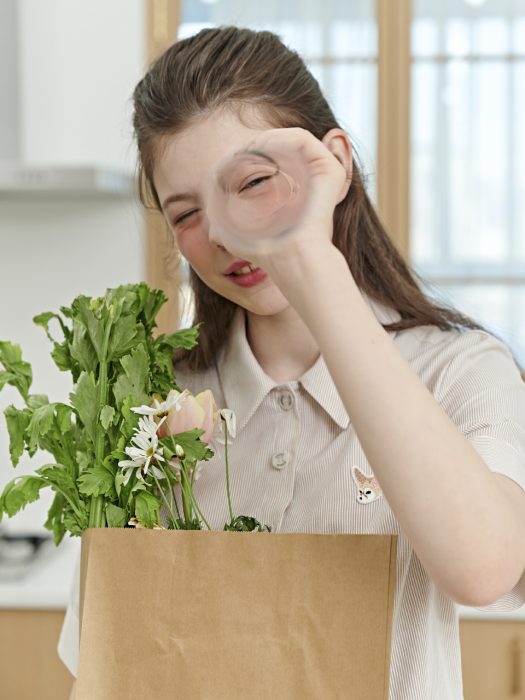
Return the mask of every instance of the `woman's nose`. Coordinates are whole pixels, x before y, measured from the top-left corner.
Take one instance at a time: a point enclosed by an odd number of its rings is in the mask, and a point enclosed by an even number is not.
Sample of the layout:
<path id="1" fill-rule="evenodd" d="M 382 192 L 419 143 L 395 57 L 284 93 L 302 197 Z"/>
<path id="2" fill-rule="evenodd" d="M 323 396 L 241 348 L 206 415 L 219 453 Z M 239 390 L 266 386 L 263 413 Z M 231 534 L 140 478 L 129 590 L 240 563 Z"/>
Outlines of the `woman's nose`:
<path id="1" fill-rule="evenodd" d="M 204 223 L 208 230 L 208 235 L 209 241 L 212 246 L 220 249 L 225 250 L 219 229 L 212 220 L 208 217 L 207 213 L 205 213 L 204 218 Z"/>

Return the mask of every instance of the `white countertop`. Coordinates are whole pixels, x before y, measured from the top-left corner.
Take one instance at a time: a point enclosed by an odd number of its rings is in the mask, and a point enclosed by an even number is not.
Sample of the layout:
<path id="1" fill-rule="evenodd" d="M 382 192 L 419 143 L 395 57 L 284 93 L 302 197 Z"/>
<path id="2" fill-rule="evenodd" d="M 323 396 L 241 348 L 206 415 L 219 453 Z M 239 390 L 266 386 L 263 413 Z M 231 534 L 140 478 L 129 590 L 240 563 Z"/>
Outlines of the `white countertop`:
<path id="1" fill-rule="evenodd" d="M 80 554 L 81 539 L 77 537 L 73 538 L 66 536 L 59 547 L 52 549 L 40 560 L 36 562 L 29 575 L 15 581 L 0 581 L 0 609 L 46 609 L 61 610 L 67 608 L 75 566 Z"/>
<path id="2" fill-rule="evenodd" d="M 65 537 L 62 543 L 34 566 L 32 573 L 20 580 L 12 582 L 0 582 L 0 609 L 65 609 L 68 602 L 75 566 L 80 555 L 81 538 L 73 538 Z M 504 613 L 500 612 L 494 613 L 483 612 L 466 606 L 459 606 L 459 613 L 460 619 L 477 619 L 485 621 L 494 620 L 525 620 L 525 606 L 515 611 Z"/>

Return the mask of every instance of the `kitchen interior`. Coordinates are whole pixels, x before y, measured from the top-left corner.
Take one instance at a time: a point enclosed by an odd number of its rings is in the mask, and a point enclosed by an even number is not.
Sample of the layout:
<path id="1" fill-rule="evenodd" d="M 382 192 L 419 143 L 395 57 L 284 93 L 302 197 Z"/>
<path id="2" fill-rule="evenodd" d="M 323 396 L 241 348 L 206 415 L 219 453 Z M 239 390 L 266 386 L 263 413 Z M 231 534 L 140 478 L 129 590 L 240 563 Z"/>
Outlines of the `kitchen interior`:
<path id="1" fill-rule="evenodd" d="M 170 300 L 160 331 L 189 325 L 191 302 L 185 281 L 186 273 L 158 214 L 145 212 L 137 197 L 136 155 L 132 139 L 130 96 L 150 60 L 178 37 L 185 38 L 203 27 L 231 23 L 274 29 L 305 56 L 370 171 L 369 186 L 400 247 L 436 290 L 499 334 L 525 365 L 525 140 L 522 133 L 525 114 L 525 2 L 496 0 L 401 0 L 265 3 L 263 7 L 249 0 L 0 0 L 0 291 L 0 339 L 19 343 L 35 374 L 31 392 L 47 394 L 52 401 L 67 401 L 71 386 L 68 375 L 58 373 L 50 355 L 52 346 L 43 329 L 30 321 L 34 316 L 69 304 L 80 292 L 96 298 L 109 287 L 145 280 L 152 286 L 164 289 Z M 0 699 L 5 700 L 68 700 L 73 678 L 56 651 L 80 549 L 80 539 L 66 536 L 58 548 L 43 525 L 54 494 L 43 492 L 37 504 L 0 523 Z M 465 700 L 497 700 L 525 698 L 525 608 L 509 613 L 494 613 L 459 607 Z M 463 129 L 490 135 L 496 152 L 488 185 L 481 174 L 463 198 L 452 196 L 442 181 L 452 178 L 459 189 L 480 164 L 475 141 L 465 145 Z M 4 421 L 0 419 L 0 491 L 16 475 L 30 474 L 40 465 L 24 456 L 14 471 L 9 459 L 9 439 Z M 0 394 L 0 410 L 20 400 L 13 387 L 6 385 Z M 457 229 L 453 240 L 442 232 L 453 222 Z M 479 204 L 487 196 L 491 198 L 487 208 Z"/>

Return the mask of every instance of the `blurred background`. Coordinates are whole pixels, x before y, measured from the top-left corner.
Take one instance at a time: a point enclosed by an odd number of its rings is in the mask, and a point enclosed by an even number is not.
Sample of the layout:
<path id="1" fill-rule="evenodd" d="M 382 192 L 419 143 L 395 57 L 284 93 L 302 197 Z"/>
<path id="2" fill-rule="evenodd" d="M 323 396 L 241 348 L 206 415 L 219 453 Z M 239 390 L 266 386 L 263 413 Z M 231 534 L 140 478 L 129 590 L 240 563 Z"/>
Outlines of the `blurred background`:
<path id="1" fill-rule="evenodd" d="M 161 317 L 161 331 L 190 323 L 191 304 L 184 261 L 179 263 L 160 216 L 145 212 L 137 201 L 135 175 L 136 154 L 131 135 L 131 93 L 152 59 L 173 42 L 207 27 L 230 24 L 274 31 L 303 56 L 326 95 L 342 127 L 348 132 L 367 176 L 367 186 L 400 251 L 424 279 L 426 292 L 472 316 L 501 338 L 525 367 L 525 0 L 265 0 L 0 0 L 0 295 L 0 339 L 19 343 L 34 372 L 33 391 L 63 402 L 71 389 L 68 376 L 56 371 L 44 331 L 31 323 L 34 315 L 68 305 L 80 292 L 96 298 L 108 287 L 143 280 L 165 290 L 171 301 Z M 40 501 L 0 526 L 0 699 L 5 700 L 67 699 L 72 678 L 56 655 L 56 647 L 80 542 L 66 538 L 57 550 L 50 545 L 43 525 L 53 495 L 43 493 Z M 521 660 L 525 614 L 473 617 L 475 611 L 464 609 L 461 622 L 466 699 L 525 697 L 525 665 Z M 8 437 L 4 422 L 0 421 L 0 490 L 16 474 L 30 473 L 43 463 L 42 458 L 22 459 L 15 473 L 8 459 Z M 7 385 L 0 395 L 0 410 L 19 399 L 16 392 Z"/>

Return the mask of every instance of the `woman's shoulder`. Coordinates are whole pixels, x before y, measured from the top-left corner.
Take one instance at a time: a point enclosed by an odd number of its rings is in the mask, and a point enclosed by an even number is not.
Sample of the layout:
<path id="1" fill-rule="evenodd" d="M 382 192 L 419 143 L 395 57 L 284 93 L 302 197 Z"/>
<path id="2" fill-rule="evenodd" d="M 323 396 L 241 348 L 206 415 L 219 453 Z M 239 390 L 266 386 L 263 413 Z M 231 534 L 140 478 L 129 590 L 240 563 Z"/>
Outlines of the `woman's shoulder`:
<path id="1" fill-rule="evenodd" d="M 419 326 L 399 333 L 395 340 L 397 346 L 427 386 L 436 396 L 450 391 L 468 394 L 475 389 L 477 391 L 504 384 L 515 384 L 521 392 L 525 390 L 519 369 L 507 345 L 500 339 L 487 331 L 479 329 L 457 330 L 442 330 L 434 326 Z"/>

